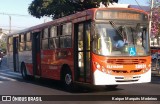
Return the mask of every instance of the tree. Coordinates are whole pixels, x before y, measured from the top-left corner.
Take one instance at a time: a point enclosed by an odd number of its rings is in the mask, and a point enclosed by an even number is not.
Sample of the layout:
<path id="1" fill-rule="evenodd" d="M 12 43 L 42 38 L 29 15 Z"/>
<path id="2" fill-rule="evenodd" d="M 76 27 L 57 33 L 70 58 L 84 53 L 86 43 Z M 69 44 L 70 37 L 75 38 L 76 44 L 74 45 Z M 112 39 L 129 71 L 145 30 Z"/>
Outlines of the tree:
<path id="1" fill-rule="evenodd" d="M 7 47 L 6 42 L 7 35 L 1 31 L 0 32 L 0 51 L 6 52 L 6 45 Z"/>
<path id="2" fill-rule="evenodd" d="M 152 26 L 151 31 L 153 35 L 158 35 L 160 31 L 160 22 L 159 24 L 160 18 L 160 8 L 153 8 L 153 12 L 152 21 Z"/>
<path id="3" fill-rule="evenodd" d="M 69 15 L 79 11 L 81 11 L 86 9 L 98 7 L 101 1 L 105 6 L 106 4 L 106 6 L 110 3 L 114 2 L 118 2 L 118 0 L 33 0 L 29 7 L 28 8 L 29 13 L 33 16 L 37 18 L 40 18 L 44 16 L 50 16 L 54 19 Z"/>
<path id="4" fill-rule="evenodd" d="M 152 24 L 151 31 L 152 35 L 157 36 L 159 34 L 160 36 L 160 21 L 159 23 L 160 19 L 160 0 L 155 0 L 154 2 L 154 6 L 152 10 Z"/>

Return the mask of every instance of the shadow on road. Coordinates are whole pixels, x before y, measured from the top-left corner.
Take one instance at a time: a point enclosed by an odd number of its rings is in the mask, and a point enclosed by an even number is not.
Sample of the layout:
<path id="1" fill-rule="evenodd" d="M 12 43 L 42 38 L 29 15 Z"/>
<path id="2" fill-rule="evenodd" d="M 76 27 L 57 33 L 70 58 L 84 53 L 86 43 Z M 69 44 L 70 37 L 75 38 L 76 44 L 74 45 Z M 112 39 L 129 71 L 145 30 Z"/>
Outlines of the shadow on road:
<path id="1" fill-rule="evenodd" d="M 89 93 L 105 92 L 109 92 L 113 91 L 124 90 L 119 88 L 118 87 L 114 89 L 108 89 L 104 86 L 95 86 L 81 85 L 77 85 L 76 83 L 75 88 L 73 91 L 66 91 L 64 86 L 63 85 L 61 81 L 59 81 L 43 78 L 38 79 L 32 78 L 28 79 L 30 80 L 24 80 L 22 79 L 17 81 L 19 81 L 29 83 L 34 84 L 45 87 L 52 88 L 54 89 L 63 91 L 76 94 Z"/>
<path id="2" fill-rule="evenodd" d="M 11 78 L 16 80 L 20 82 L 30 83 L 33 84 L 46 87 L 55 89 L 57 90 L 66 91 L 62 83 L 62 82 L 49 79 L 43 78 L 38 79 L 31 77 L 31 78 L 27 80 L 23 80 L 20 73 L 19 74 L 17 77 L 13 76 L 7 76 L 3 75 L 3 76 Z M 120 90 L 124 90 L 119 88 L 118 87 L 114 89 L 106 89 L 106 87 L 104 86 L 90 86 L 86 85 L 88 86 L 84 85 L 83 86 L 81 85 L 76 85 L 76 90 L 72 91 L 68 91 L 71 93 L 89 93 L 104 92 L 108 92 Z M 10 74 L 10 72 L 15 73 L 17 72 L 13 72 L 7 68 L 9 67 L 5 66 L 7 65 L 7 59 L 4 57 L 2 61 L 2 64 L 0 68 L 0 72 L 1 72 L 5 73 Z"/>
<path id="3" fill-rule="evenodd" d="M 5 69 L 2 70 L 1 68 L 0 73 L 0 77 L 2 74 L 4 78 L 5 77 L 13 79 L 19 82 L 23 82 L 32 84 L 36 85 L 50 88 L 58 90 L 67 92 L 76 94 L 80 93 L 78 94 L 87 93 L 91 93 L 104 92 L 108 92 L 120 90 L 124 90 L 119 88 L 111 89 L 107 89 L 103 86 L 88 86 L 84 85 L 86 86 L 82 85 L 84 86 L 80 85 L 76 85 L 75 88 L 77 90 L 70 91 L 66 91 L 64 86 L 63 85 L 61 81 L 52 80 L 50 79 L 42 78 L 36 79 L 38 78 L 30 77 L 29 79 L 25 80 L 22 78 L 20 73 L 12 72 L 11 70 L 7 69 L 3 70 Z M 13 74 L 19 74 L 15 76 L 15 75 L 14 76 L 10 74 Z M 0 79 L 2 81 L 8 81 L 6 80 Z"/>

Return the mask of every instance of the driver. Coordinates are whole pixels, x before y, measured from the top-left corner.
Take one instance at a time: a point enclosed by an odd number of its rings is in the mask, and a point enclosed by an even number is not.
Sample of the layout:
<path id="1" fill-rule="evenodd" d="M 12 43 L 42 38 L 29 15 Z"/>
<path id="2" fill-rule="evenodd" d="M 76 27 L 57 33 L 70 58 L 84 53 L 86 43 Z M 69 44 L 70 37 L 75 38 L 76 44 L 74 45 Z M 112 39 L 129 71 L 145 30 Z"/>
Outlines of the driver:
<path id="1" fill-rule="evenodd" d="M 125 44 L 126 42 L 124 38 L 124 41 L 121 37 L 115 36 L 114 38 L 115 44 L 113 45 L 117 48 L 122 48 Z"/>

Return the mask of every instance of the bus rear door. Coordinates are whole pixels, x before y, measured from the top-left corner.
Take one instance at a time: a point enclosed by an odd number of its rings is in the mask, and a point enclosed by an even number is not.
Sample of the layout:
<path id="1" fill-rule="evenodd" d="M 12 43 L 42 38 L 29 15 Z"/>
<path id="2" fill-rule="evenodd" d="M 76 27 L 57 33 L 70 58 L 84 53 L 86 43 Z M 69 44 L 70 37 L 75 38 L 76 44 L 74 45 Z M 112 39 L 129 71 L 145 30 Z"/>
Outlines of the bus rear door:
<path id="1" fill-rule="evenodd" d="M 36 32 L 32 33 L 32 56 L 33 70 L 33 75 L 36 76 L 40 76 L 41 74 L 41 70 L 40 63 L 41 61 L 40 58 L 41 60 L 40 55 L 40 36 L 41 32 Z"/>
<path id="2" fill-rule="evenodd" d="M 15 72 L 19 72 L 19 64 L 18 51 L 18 46 L 19 42 L 18 44 L 19 40 L 18 42 L 18 37 L 13 37 L 13 62 L 14 70 Z"/>

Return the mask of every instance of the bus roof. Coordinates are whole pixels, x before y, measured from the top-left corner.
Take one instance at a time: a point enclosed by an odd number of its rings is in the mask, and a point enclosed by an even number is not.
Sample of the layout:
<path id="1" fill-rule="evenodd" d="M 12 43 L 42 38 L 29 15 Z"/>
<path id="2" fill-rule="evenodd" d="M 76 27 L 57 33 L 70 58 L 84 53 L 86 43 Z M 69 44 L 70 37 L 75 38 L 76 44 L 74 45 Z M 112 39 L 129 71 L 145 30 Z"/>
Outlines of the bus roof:
<path id="1" fill-rule="evenodd" d="M 44 23 L 37 25 L 21 30 L 11 33 L 8 34 L 8 36 L 15 35 L 28 32 L 31 31 L 29 32 L 33 31 L 32 32 L 36 31 L 40 31 L 41 29 L 41 28 L 50 26 L 51 25 L 56 24 L 56 25 L 64 23 L 68 21 L 71 21 L 77 18 L 78 18 L 92 14 L 90 15 L 94 15 L 94 12 L 98 10 L 128 10 L 135 11 L 143 13 L 148 14 L 148 13 L 142 10 L 133 8 L 90 8 L 92 9 L 83 10 L 85 11 L 78 12 L 74 14 L 72 14 L 68 16 L 63 17 L 58 19 L 55 19 L 55 20 Z"/>

